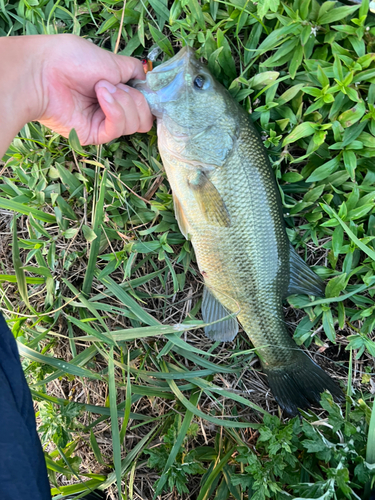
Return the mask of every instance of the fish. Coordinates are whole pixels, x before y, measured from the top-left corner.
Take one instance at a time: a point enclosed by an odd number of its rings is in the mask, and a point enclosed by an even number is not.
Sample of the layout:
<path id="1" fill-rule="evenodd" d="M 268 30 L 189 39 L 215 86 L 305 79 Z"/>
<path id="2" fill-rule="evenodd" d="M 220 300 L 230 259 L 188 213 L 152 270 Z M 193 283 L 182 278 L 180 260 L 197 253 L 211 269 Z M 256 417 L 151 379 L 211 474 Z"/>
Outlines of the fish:
<path id="1" fill-rule="evenodd" d="M 231 342 L 238 333 L 240 323 L 253 344 L 267 378 L 272 393 L 280 407 L 290 416 L 319 402 L 321 393 L 328 389 L 336 401 L 342 400 L 342 392 L 338 384 L 299 348 L 288 332 L 283 313 L 283 301 L 289 295 L 297 293 L 324 297 L 324 283 L 299 256 L 290 243 L 286 232 L 280 194 L 267 153 L 249 115 L 214 77 L 205 64 L 198 61 L 192 48 L 185 46 L 175 56 L 148 72 L 144 81 L 132 81 L 132 85 L 144 95 L 157 122 L 158 147 L 172 191 L 176 218 L 181 232 L 193 245 L 199 269 L 204 281 L 202 316 L 205 323 L 217 322 L 205 327 L 205 333 L 212 341 Z"/>

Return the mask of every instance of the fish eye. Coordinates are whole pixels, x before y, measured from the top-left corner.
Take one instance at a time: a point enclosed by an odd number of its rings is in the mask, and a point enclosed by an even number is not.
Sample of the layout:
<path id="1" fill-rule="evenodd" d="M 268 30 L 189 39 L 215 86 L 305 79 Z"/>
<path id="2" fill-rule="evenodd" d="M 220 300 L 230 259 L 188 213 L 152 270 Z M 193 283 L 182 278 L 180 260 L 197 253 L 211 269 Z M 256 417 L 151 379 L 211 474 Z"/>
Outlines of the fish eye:
<path id="1" fill-rule="evenodd" d="M 205 78 L 201 75 L 197 75 L 194 80 L 194 86 L 199 89 L 202 89 L 204 85 L 205 81 Z"/>

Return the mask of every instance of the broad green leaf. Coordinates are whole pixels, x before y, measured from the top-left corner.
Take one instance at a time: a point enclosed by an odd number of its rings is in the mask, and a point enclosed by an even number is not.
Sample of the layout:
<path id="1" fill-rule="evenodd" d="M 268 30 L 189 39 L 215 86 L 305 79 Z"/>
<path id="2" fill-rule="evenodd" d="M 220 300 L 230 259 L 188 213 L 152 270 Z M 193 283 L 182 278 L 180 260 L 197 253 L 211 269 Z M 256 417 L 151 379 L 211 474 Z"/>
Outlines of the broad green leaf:
<path id="1" fill-rule="evenodd" d="M 259 89 L 268 85 L 278 79 L 280 73 L 276 71 L 267 71 L 265 72 L 259 73 L 249 80 L 249 85 L 250 87 L 255 89 Z"/>
<path id="2" fill-rule="evenodd" d="M 84 236 L 86 240 L 87 241 L 91 243 L 93 240 L 97 238 L 97 234 L 90 228 L 87 225 L 83 224 L 82 229 Z"/>
<path id="3" fill-rule="evenodd" d="M 327 298 L 337 297 L 344 288 L 346 283 L 347 277 L 345 273 L 342 274 L 331 279 L 328 283 L 326 287 L 325 294 Z"/>
<path id="4" fill-rule="evenodd" d="M 159 16 L 165 20 L 165 21 L 169 19 L 170 13 L 167 6 L 167 2 L 163 2 L 162 0 L 149 0 L 149 2 L 152 7 Z"/>
<path id="5" fill-rule="evenodd" d="M 52 275 L 49 269 L 43 266 L 33 267 L 35 266 L 24 266 L 21 268 L 25 271 L 30 272 L 36 274 L 38 274 L 43 276 L 52 278 Z"/>
<path id="6" fill-rule="evenodd" d="M 132 397 L 132 388 L 130 380 L 130 371 L 128 368 L 127 375 L 126 391 L 125 398 L 125 408 L 123 422 L 121 428 L 120 435 L 119 440 L 120 438 L 120 443 L 123 443 L 125 438 L 127 428 L 130 416 Z M 128 367 L 130 363 L 129 351 L 128 354 Z"/>
<path id="7" fill-rule="evenodd" d="M 165 35 L 150 24 L 149 25 L 149 29 L 152 36 L 157 45 L 165 52 L 168 56 L 173 57 L 174 54 L 172 46 L 167 36 Z"/>
<path id="8" fill-rule="evenodd" d="M 345 111 L 339 115 L 338 120 L 343 127 L 345 128 L 349 127 L 361 119 L 365 112 L 366 108 L 364 103 L 362 100 L 359 102 L 349 110 Z"/>
<path id="9" fill-rule="evenodd" d="M 122 51 L 118 52 L 119 55 L 128 56 L 132 56 L 134 52 L 139 46 L 142 42 L 141 38 L 140 40 L 139 30 L 138 33 L 131 38 L 124 49 Z"/>
<path id="10" fill-rule="evenodd" d="M 285 138 L 283 142 L 283 146 L 295 142 L 300 139 L 312 135 L 315 131 L 316 127 L 315 123 L 309 122 L 304 122 L 299 125 Z"/>
<path id="11" fill-rule="evenodd" d="M 302 45 L 298 45 L 298 46 L 294 52 L 293 56 L 289 65 L 289 73 L 292 79 L 294 79 L 296 75 L 296 73 L 302 62 L 303 58 L 303 49 Z"/>
<path id="12" fill-rule="evenodd" d="M 297 172 L 288 172 L 284 174 L 283 173 L 282 179 L 286 182 L 291 183 L 298 182 L 302 180 L 303 180 L 303 176 Z"/>
<path id="13" fill-rule="evenodd" d="M 94 454 L 96 460 L 99 464 L 104 465 L 105 465 L 102 457 L 101 451 L 94 433 L 93 432 L 91 428 L 90 430 L 90 444 Z"/>
<path id="14" fill-rule="evenodd" d="M 368 213 L 375 208 L 373 203 L 370 204 L 368 204 L 360 206 L 350 211 L 349 212 L 347 216 L 348 221 L 349 220 L 356 220 L 362 218 Z"/>
<path id="15" fill-rule="evenodd" d="M 359 240 L 355 234 L 351 230 L 347 225 L 338 215 L 332 208 L 327 205 L 322 204 L 322 208 L 335 218 L 340 224 L 349 237 L 357 246 L 359 248 L 368 255 L 371 259 L 375 261 L 375 251 L 370 248 Z"/>
<path id="16" fill-rule="evenodd" d="M 334 172 L 338 169 L 340 162 L 339 156 L 336 156 L 336 157 L 331 160 L 330 160 L 319 167 L 306 179 L 306 182 L 315 182 L 320 181 L 327 178 Z"/>
<path id="17" fill-rule="evenodd" d="M 67 496 L 77 494 L 84 492 L 90 492 L 104 484 L 104 479 L 90 479 L 87 481 L 81 482 L 74 484 L 63 486 L 59 486 L 59 488 L 51 488 L 51 495 L 60 495 L 62 494 Z"/>
<path id="18" fill-rule="evenodd" d="M 355 170 L 357 166 L 357 160 L 356 156 L 354 152 L 349 150 L 344 150 L 343 153 L 343 158 L 345 167 L 353 181 L 355 180 Z"/>
<path id="19" fill-rule="evenodd" d="M 97 34 L 99 35 L 106 32 L 108 30 L 119 24 L 119 21 L 116 16 L 113 15 L 106 19 L 106 20 L 98 31 Z"/>
<path id="20" fill-rule="evenodd" d="M 323 327 L 328 339 L 333 343 L 335 343 L 336 335 L 334 326 L 334 322 L 331 310 L 330 308 L 326 308 L 328 309 L 323 311 Z"/>
<path id="21" fill-rule="evenodd" d="M 375 137 L 372 135 L 366 132 L 362 132 L 358 137 L 358 141 L 362 142 L 365 147 L 371 148 L 375 148 Z"/>
<path id="22" fill-rule="evenodd" d="M 86 154 L 81 145 L 76 131 L 74 128 L 72 128 L 69 134 L 69 143 L 73 150 L 80 154 L 81 155 L 86 156 Z"/>
<path id="23" fill-rule="evenodd" d="M 339 254 L 341 250 L 343 243 L 343 229 L 339 224 L 334 230 L 332 237 L 332 249 L 334 253 L 334 254 L 336 258 Z"/>
<path id="24" fill-rule="evenodd" d="M 304 202 L 314 202 L 318 200 L 321 196 L 323 192 L 324 188 L 324 185 L 320 185 L 322 186 L 318 186 L 312 189 L 306 193 L 303 199 Z"/>
<path id="25" fill-rule="evenodd" d="M 346 6 L 344 7 L 337 7 L 322 15 L 318 18 L 317 23 L 319 25 L 327 24 L 329 23 L 333 23 L 342 19 L 350 15 L 356 11 L 360 6 Z"/>
<path id="26" fill-rule="evenodd" d="M 367 463 L 371 464 L 375 464 L 375 407 L 374 400 L 372 404 L 371 416 L 368 433 L 367 445 L 366 450 L 366 459 Z"/>
<path id="27" fill-rule="evenodd" d="M 189 0 L 188 4 L 191 12 L 194 18 L 197 22 L 200 28 L 203 30 L 205 29 L 205 22 L 203 14 L 201 5 L 198 2 L 198 0 Z"/>

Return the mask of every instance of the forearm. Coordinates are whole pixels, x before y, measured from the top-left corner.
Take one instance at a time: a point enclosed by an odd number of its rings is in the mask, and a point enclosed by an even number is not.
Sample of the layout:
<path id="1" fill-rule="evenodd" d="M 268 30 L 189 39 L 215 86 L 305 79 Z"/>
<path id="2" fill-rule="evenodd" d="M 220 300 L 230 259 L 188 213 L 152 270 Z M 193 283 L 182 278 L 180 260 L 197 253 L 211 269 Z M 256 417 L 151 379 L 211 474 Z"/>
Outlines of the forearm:
<path id="1" fill-rule="evenodd" d="M 15 136 L 26 123 L 38 118 L 42 101 L 42 87 L 37 80 L 41 74 L 40 68 L 43 64 L 43 57 L 39 37 L 25 36 L 21 37 L 0 37 L 0 159 L 1 159 Z"/>

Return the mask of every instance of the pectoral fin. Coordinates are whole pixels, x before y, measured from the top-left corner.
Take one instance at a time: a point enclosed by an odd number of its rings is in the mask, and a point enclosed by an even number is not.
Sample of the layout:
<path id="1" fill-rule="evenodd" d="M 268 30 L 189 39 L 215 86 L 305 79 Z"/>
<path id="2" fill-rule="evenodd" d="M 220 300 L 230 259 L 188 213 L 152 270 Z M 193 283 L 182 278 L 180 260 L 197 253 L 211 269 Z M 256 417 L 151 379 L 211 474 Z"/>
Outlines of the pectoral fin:
<path id="1" fill-rule="evenodd" d="M 204 328 L 206 336 L 212 340 L 225 342 L 232 341 L 238 333 L 238 323 L 236 318 L 231 318 Z M 229 315 L 230 314 L 212 294 L 205 285 L 203 293 L 202 308 L 202 314 L 204 322 L 208 323 L 216 321 Z"/>
<path id="2" fill-rule="evenodd" d="M 200 208 L 202 213 L 207 221 L 214 225 L 223 226 L 230 226 L 230 217 L 224 202 L 221 196 L 213 184 L 202 170 L 198 169 L 188 177 L 188 183 L 192 190 L 193 190 L 194 196 Z"/>
<path id="3" fill-rule="evenodd" d="M 173 195 L 175 214 L 176 219 L 180 230 L 183 235 L 186 239 L 188 239 L 189 227 L 188 222 L 186 218 L 180 203 L 178 199 L 175 195 Z"/>
<path id="4" fill-rule="evenodd" d="M 325 296 L 325 285 L 321 278 L 313 272 L 309 266 L 304 262 L 294 249 L 292 245 L 290 245 L 290 280 L 288 289 L 286 295 L 286 297 L 292 294 L 303 294 L 317 296 Z"/>

